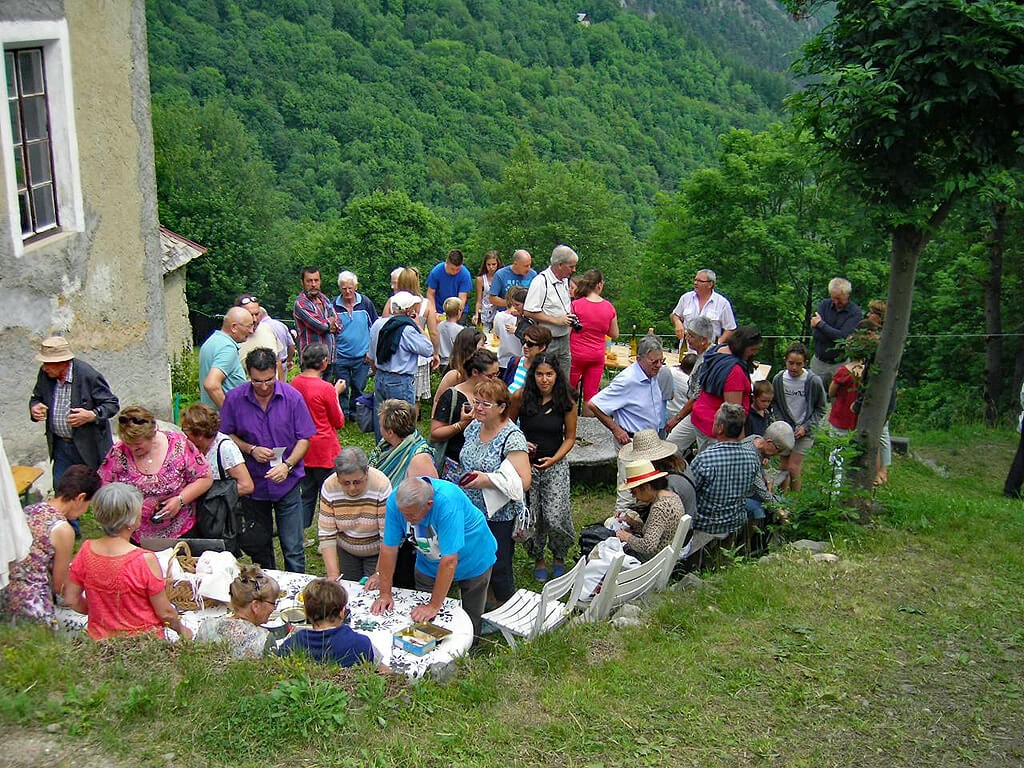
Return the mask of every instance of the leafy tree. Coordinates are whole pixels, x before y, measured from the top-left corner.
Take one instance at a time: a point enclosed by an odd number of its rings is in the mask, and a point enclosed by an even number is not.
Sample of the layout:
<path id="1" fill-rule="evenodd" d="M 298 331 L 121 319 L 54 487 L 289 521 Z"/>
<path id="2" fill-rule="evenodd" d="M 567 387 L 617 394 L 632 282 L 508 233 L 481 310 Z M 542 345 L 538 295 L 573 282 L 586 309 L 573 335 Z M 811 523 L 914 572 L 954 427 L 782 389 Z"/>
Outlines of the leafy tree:
<path id="1" fill-rule="evenodd" d="M 860 415 L 857 437 L 867 452 L 857 480 L 869 488 L 886 407 L 908 331 L 915 276 L 922 249 L 946 219 L 956 199 L 981 184 L 988 175 L 1018 163 L 1024 137 L 1019 129 L 1024 115 L 1024 5 L 1002 0 L 839 0 L 833 22 L 804 49 L 797 71 L 811 80 L 806 90 L 790 98 L 794 114 L 820 144 L 837 178 L 885 214 L 892 239 L 887 316 L 877 355 L 877 370 Z M 790 0 L 790 7 L 799 13 L 819 5 L 819 0 Z"/>
<path id="2" fill-rule="evenodd" d="M 508 259 L 514 250 L 524 248 L 532 253 L 538 270 L 546 268 L 552 249 L 559 244 L 567 244 L 576 250 L 580 257 L 579 269 L 597 268 L 604 272 L 607 282 L 607 295 L 613 299 L 637 295 L 634 286 L 636 272 L 628 267 L 635 263 L 638 246 L 630 231 L 627 208 L 621 199 L 609 191 L 595 168 L 585 163 L 542 162 L 527 144 L 518 148 L 513 158 L 506 166 L 499 181 L 490 190 L 491 206 L 482 213 L 478 229 L 470 242 L 471 252 L 481 254 L 493 248 L 498 250 Z M 620 307 L 620 311 L 633 313 L 638 307 Z"/>

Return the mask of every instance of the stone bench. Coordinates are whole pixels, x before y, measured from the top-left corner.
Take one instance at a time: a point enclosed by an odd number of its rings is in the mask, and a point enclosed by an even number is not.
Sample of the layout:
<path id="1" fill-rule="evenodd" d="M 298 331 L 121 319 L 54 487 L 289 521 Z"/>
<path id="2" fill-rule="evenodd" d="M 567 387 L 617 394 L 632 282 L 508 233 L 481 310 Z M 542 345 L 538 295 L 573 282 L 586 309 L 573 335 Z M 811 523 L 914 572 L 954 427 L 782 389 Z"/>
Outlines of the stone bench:
<path id="1" fill-rule="evenodd" d="M 596 418 L 579 416 L 577 426 L 577 443 L 567 456 L 570 467 L 571 481 L 574 485 L 612 484 L 616 481 L 618 451 L 620 447 L 610 431 L 601 424 Z"/>

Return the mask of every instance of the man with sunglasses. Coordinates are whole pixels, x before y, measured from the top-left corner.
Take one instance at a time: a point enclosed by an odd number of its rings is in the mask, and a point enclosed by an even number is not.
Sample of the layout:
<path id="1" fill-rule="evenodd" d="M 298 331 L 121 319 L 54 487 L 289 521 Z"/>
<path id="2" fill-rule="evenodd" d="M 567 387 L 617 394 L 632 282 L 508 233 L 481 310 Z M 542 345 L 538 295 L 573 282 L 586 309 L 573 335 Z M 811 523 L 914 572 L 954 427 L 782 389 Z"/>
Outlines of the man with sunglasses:
<path id="1" fill-rule="evenodd" d="M 120 408 L 118 399 L 112 392 L 105 378 L 89 364 L 76 358 L 67 340 L 57 335 L 44 340 L 36 358 L 41 364 L 30 400 L 30 417 L 33 422 L 44 422 L 49 455 L 53 465 L 53 487 L 56 488 L 65 471 L 73 464 L 85 464 L 95 471 L 113 444 L 109 420 L 115 416 Z"/>

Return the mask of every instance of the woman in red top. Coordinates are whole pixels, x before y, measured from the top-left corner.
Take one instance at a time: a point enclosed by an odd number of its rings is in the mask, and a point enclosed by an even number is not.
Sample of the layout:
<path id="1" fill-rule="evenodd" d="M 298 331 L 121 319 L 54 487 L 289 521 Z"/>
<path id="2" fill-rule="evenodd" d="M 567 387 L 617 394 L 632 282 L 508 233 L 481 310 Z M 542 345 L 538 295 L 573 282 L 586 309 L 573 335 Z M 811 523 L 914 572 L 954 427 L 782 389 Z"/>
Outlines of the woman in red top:
<path id="1" fill-rule="evenodd" d="M 65 591 L 66 602 L 73 609 L 88 616 L 87 633 L 96 640 L 118 635 L 147 634 L 163 636 L 165 626 L 173 629 L 178 635 L 187 639 L 192 637 L 191 631 L 183 625 L 177 611 L 165 593 L 165 581 L 156 557 L 153 553 L 135 546 L 129 541 L 141 523 L 143 496 L 137 489 L 125 483 L 115 482 L 103 486 L 92 498 L 93 517 L 107 535 L 98 539 L 86 541 L 72 562 Z"/>
<path id="2" fill-rule="evenodd" d="M 865 369 L 865 360 L 872 357 L 877 346 L 877 335 L 880 327 L 872 319 L 865 319 L 859 323 L 854 333 L 845 342 L 845 351 L 850 361 L 839 367 L 833 377 L 828 390 L 828 397 L 834 401 L 828 418 L 833 434 L 844 435 L 857 428 L 858 415 L 853 410 Z"/>
<path id="3" fill-rule="evenodd" d="M 713 430 L 714 417 L 723 402 L 743 405 L 744 412 L 749 414 L 751 395 L 750 364 L 760 348 L 762 334 L 755 325 L 738 326 L 725 343 L 711 348 L 706 352 L 699 374 L 700 391 L 691 413 L 691 421 L 697 432 L 699 449 L 703 450 L 709 440 L 714 439 Z"/>
<path id="4" fill-rule="evenodd" d="M 345 419 L 339 403 L 339 398 L 348 386 L 343 379 L 332 385 L 322 379 L 322 374 L 329 365 L 329 350 L 324 344 L 316 343 L 303 348 L 301 355 L 301 373 L 291 381 L 291 385 L 300 392 L 308 408 L 317 431 L 310 440 L 310 446 L 304 458 L 305 474 L 300 483 L 304 528 L 308 528 L 313 522 L 323 482 L 334 473 L 334 461 L 341 449 L 337 432 L 344 427 Z"/>
<path id="5" fill-rule="evenodd" d="M 604 286 L 603 274 L 598 270 L 592 268 L 576 279 L 576 298 L 571 304 L 571 311 L 578 317 L 582 330 L 573 330 L 570 335 L 571 367 L 569 383 L 573 390 L 578 389 L 581 378 L 583 382 L 582 402 L 587 402 L 598 393 L 605 364 L 605 337 L 617 338 L 619 334 L 616 311 L 613 305 L 601 296 Z"/>

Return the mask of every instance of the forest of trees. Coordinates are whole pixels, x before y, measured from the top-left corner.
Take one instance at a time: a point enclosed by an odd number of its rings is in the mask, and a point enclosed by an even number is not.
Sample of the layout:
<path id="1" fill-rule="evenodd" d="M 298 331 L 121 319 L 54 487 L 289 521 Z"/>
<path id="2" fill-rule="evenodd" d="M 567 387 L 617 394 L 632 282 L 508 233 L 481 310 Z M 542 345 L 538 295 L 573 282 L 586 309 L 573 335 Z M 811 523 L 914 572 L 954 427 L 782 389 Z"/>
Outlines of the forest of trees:
<path id="1" fill-rule="evenodd" d="M 821 21 L 795 21 L 772 0 L 720 3 L 703 0 L 595 1 L 585 7 L 556 0 L 153 0 L 147 4 L 160 217 L 163 224 L 211 249 L 189 267 L 189 306 L 208 315 L 222 312 L 242 289 L 260 294 L 274 313 L 287 318 L 302 263 L 319 264 L 328 292 L 339 268 L 356 270 L 373 299 L 381 299 L 392 267 L 409 263 L 427 270 L 451 247 L 463 247 L 474 270 L 484 250 L 528 247 L 542 262 L 556 242 L 567 242 L 580 252 L 583 266 L 603 269 L 624 326 L 668 328 L 667 314 L 699 266 L 714 267 L 742 322 L 757 322 L 777 345 L 806 333 L 811 307 L 835 273 L 852 279 L 859 303 L 886 296 L 890 244 L 882 216 L 823 173 L 813 144 L 789 124 L 783 101 L 800 85 L 786 72 L 794 51 Z M 1021 332 L 1021 220 L 1011 194 L 992 192 L 963 198 L 921 257 L 910 336 L 903 360 L 901 414 L 936 424 L 976 416 L 1010 401 L 1024 368 L 1019 334 L 994 350 L 985 334 Z M 986 377 L 986 347 L 999 365 L 999 387 Z M 576 23 L 577 11 L 587 11 L 591 25 Z"/>

